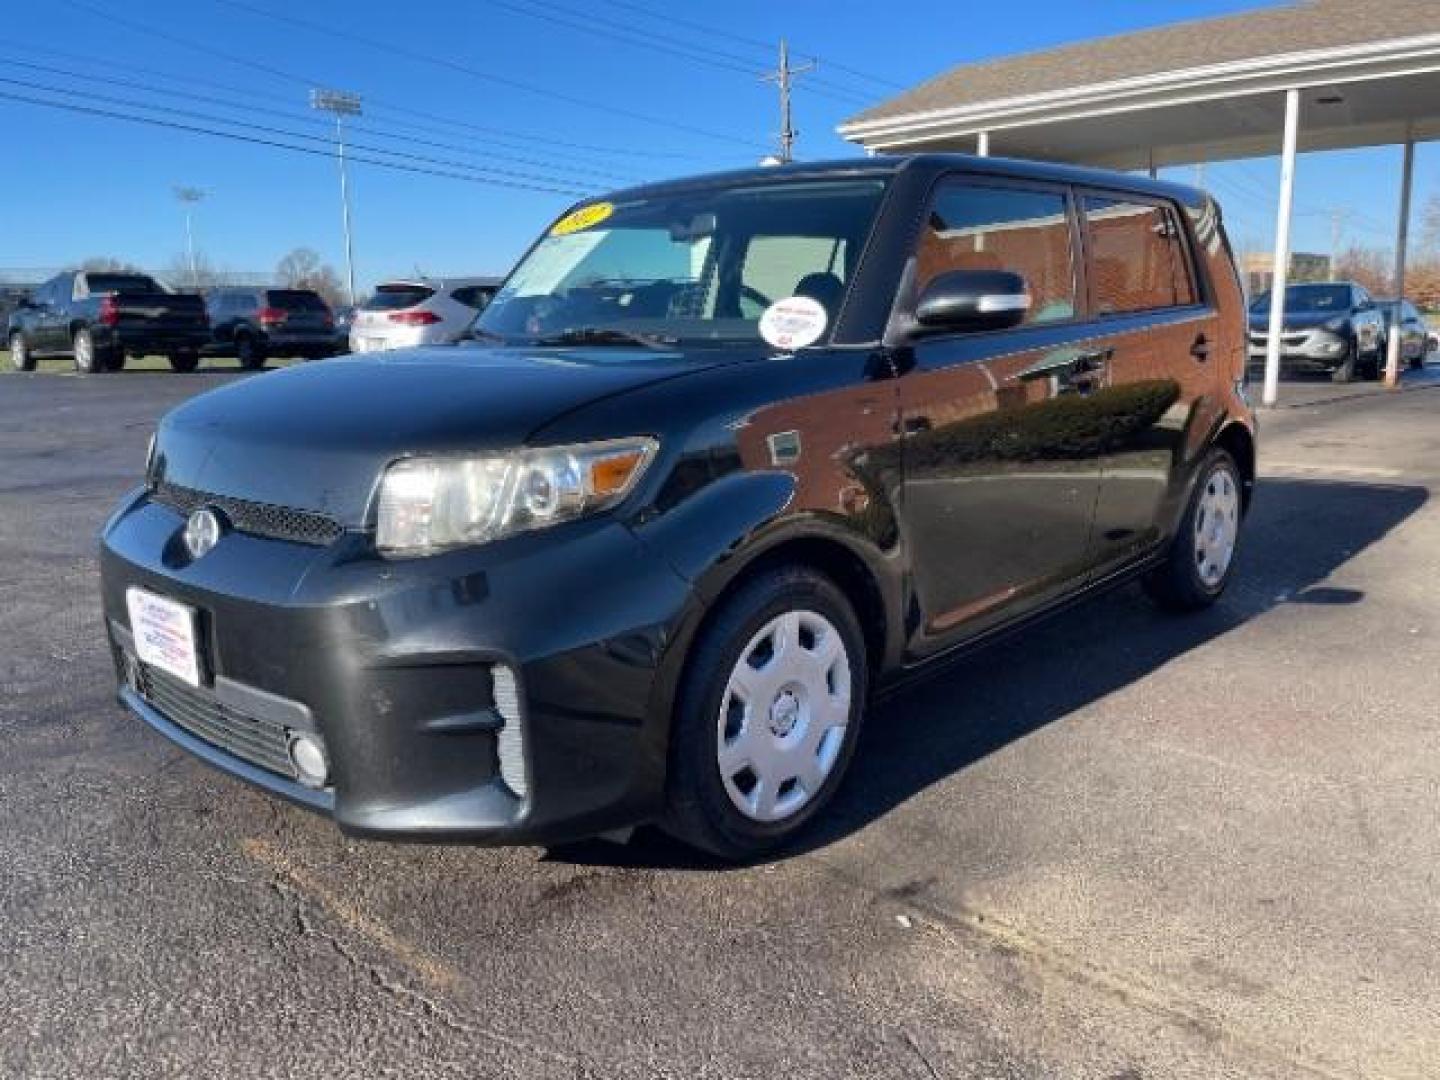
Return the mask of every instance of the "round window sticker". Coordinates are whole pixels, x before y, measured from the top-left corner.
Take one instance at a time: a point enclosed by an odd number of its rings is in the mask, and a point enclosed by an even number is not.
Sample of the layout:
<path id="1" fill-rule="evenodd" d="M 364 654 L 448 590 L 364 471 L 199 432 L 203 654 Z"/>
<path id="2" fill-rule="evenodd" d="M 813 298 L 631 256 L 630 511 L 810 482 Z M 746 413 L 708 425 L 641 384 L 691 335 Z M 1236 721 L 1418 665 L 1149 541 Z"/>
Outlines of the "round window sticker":
<path id="1" fill-rule="evenodd" d="M 789 350 L 801 348 L 812 344 L 822 336 L 826 328 L 828 318 L 825 308 L 815 299 L 805 296 L 793 296 L 771 304 L 762 315 L 759 324 L 759 332 L 766 342 L 777 348 Z"/>

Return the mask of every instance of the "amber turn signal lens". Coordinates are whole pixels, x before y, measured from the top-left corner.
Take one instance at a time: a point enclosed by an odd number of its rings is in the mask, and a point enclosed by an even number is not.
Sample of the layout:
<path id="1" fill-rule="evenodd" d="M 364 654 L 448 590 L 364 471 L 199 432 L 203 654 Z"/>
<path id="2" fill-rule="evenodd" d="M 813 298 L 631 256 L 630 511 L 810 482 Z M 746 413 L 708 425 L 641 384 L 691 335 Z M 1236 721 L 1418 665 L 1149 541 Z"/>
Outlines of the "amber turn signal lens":
<path id="1" fill-rule="evenodd" d="M 634 473 L 644 460 L 645 454 L 640 450 L 633 450 L 598 459 L 591 464 L 591 493 L 598 498 L 603 498 L 623 491 Z"/>

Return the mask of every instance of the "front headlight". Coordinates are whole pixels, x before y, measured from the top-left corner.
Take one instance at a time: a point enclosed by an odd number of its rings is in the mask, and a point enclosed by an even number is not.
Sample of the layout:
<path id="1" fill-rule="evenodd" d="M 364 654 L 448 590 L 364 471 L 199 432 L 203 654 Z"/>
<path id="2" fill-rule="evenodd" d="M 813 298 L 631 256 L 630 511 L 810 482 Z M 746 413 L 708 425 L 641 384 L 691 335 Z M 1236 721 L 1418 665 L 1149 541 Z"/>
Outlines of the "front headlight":
<path id="1" fill-rule="evenodd" d="M 467 457 L 423 457 L 400 460 L 387 468 L 381 482 L 376 544 L 383 553 L 394 555 L 421 555 L 457 546 L 483 543 L 511 534 L 584 517 L 615 505 L 632 491 L 656 452 L 657 442 L 647 436 L 579 445 L 519 450 L 503 455 Z"/>

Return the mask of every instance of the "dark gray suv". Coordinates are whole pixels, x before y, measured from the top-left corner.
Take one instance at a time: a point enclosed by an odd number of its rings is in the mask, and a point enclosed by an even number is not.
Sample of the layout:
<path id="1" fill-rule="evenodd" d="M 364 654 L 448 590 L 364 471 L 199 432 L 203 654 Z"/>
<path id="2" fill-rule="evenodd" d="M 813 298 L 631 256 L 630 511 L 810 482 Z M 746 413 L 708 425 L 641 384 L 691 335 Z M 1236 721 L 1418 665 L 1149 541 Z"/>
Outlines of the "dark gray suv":
<path id="1" fill-rule="evenodd" d="M 215 290 L 207 296 L 207 305 L 212 331 L 212 341 L 204 351 L 207 356 L 236 357 L 246 369 L 260 369 L 269 357 L 298 357 L 316 359 L 332 356 L 336 351 L 333 314 L 321 296 L 312 290 L 283 288 L 225 288 Z"/>

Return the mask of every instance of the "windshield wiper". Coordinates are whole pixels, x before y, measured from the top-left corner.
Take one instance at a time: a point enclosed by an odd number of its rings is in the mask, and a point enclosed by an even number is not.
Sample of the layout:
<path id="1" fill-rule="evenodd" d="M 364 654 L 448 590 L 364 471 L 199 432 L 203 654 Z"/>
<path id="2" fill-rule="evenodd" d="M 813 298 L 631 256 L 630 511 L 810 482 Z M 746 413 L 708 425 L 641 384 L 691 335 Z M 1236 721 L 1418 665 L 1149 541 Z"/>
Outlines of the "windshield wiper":
<path id="1" fill-rule="evenodd" d="M 566 330 L 558 334 L 536 339 L 533 344 L 541 346 L 636 344 L 659 351 L 668 351 L 676 344 L 678 339 L 649 334 L 612 327 L 580 327 Z"/>

